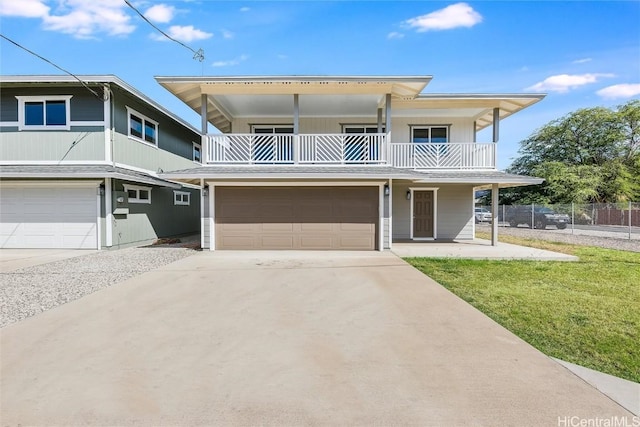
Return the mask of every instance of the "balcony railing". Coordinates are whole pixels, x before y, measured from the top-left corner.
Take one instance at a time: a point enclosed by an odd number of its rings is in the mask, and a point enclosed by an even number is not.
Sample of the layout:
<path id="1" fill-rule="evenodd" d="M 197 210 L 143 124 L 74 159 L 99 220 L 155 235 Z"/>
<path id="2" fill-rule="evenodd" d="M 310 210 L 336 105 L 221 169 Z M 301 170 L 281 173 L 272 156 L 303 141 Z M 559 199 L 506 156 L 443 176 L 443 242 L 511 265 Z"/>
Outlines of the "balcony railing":
<path id="1" fill-rule="evenodd" d="M 496 144 L 472 143 L 390 143 L 388 134 L 221 134 L 204 136 L 206 163 L 211 164 L 300 164 L 335 165 L 374 164 L 416 169 L 494 169 L 496 162 Z"/>

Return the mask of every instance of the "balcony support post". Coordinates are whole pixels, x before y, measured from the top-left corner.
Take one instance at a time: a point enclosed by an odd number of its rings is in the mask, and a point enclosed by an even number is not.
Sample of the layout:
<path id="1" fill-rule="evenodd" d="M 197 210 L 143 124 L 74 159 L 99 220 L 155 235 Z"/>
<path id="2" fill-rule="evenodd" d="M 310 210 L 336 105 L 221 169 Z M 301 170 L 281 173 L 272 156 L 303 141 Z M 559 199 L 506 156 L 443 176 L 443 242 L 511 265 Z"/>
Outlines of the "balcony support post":
<path id="1" fill-rule="evenodd" d="M 382 133 L 383 125 L 382 121 L 382 117 L 383 113 L 382 108 L 378 108 L 377 111 L 377 133 L 380 134 Z"/>
<path id="2" fill-rule="evenodd" d="M 491 195 L 492 199 L 491 208 L 492 213 L 491 232 L 491 246 L 497 246 L 498 242 L 498 220 L 499 198 L 499 184 L 495 183 L 496 184 L 492 184 L 492 191 Z"/>
<path id="3" fill-rule="evenodd" d="M 498 108 L 494 108 L 493 111 L 493 126 L 492 124 L 493 132 L 493 142 L 496 143 L 499 141 L 499 125 L 500 109 Z"/>
<path id="4" fill-rule="evenodd" d="M 299 133 L 299 94 L 293 94 L 293 104 L 294 110 L 293 119 L 293 134 L 294 132 L 293 141 L 293 160 L 295 164 L 299 163 L 300 154 Z"/>
<path id="5" fill-rule="evenodd" d="M 207 134 L 208 132 L 208 94 L 201 94 L 201 132 L 202 136 L 201 147 L 201 158 L 202 163 L 206 164 L 210 161 L 210 157 Z"/>

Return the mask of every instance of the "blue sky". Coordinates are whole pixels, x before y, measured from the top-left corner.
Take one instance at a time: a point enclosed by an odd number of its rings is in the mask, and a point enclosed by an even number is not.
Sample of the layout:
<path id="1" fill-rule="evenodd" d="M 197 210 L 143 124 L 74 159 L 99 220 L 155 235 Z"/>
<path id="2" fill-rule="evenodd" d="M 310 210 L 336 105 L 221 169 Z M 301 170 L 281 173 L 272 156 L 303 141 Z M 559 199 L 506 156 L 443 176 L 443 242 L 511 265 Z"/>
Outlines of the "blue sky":
<path id="1" fill-rule="evenodd" d="M 199 117 L 156 83 L 152 76 L 188 75 L 433 75 L 434 79 L 426 88 L 427 93 L 549 93 L 545 100 L 501 122 L 498 168 L 506 168 L 517 154 L 518 143 L 547 122 L 582 107 L 615 106 L 640 96 L 640 1 L 492 1 L 470 2 L 396 1 L 197 1 L 129 1 L 159 28 L 196 50 L 204 49 L 205 61 L 197 62 L 189 50 L 161 36 L 121 0 L 0 0 L 0 32 L 75 74 L 115 74 L 199 128 Z M 54 67 L 0 39 L 0 74 L 60 74 Z M 490 129 L 479 134 L 478 141 L 490 141 Z"/>

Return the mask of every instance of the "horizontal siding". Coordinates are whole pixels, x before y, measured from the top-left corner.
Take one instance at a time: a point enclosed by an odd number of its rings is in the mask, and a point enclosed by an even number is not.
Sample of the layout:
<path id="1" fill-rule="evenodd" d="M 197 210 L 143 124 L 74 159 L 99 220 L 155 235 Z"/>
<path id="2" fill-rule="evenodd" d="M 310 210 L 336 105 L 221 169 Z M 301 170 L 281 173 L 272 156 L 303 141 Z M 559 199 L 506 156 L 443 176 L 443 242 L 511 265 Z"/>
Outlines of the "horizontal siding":
<path id="1" fill-rule="evenodd" d="M 200 227 L 200 202 L 199 191 L 184 188 L 179 191 L 189 191 L 191 195 L 191 202 L 189 206 L 174 206 L 173 189 L 161 187 L 152 187 L 151 194 L 151 204 L 129 203 L 129 215 L 114 215 L 113 242 L 113 247 L 124 246 L 148 242 L 158 238 L 184 235 L 189 234 L 198 234 Z M 114 191 L 124 191 L 123 182 L 118 180 L 114 180 Z"/>
<path id="2" fill-rule="evenodd" d="M 1 132 L 2 143 L 0 147 L 0 159 L 12 161 L 22 160 L 41 161 L 96 161 L 105 160 L 105 146 L 104 133 L 101 127 L 99 131 L 37 131 Z"/>
<path id="3" fill-rule="evenodd" d="M 450 142 L 458 143 L 467 142 L 473 142 L 473 119 L 455 118 L 447 118 L 439 117 L 435 118 L 425 117 L 399 117 L 392 120 L 391 138 L 393 143 L 406 143 L 411 142 L 411 132 L 410 130 L 412 125 L 450 125 Z"/>
<path id="4" fill-rule="evenodd" d="M 130 138 L 126 135 L 114 134 L 114 158 L 115 162 L 132 166 L 156 172 L 159 168 L 165 171 L 177 170 L 191 168 L 195 166 L 194 162 L 185 158 Z"/>
<path id="5" fill-rule="evenodd" d="M 473 187 L 469 185 L 441 185 L 434 183 L 424 187 L 438 188 L 437 197 L 438 212 L 437 217 L 437 239 L 473 239 L 473 231 L 474 227 L 473 218 Z M 412 201 L 406 199 L 406 193 L 410 187 L 416 188 L 420 185 L 397 182 L 393 183 L 393 239 L 410 239 L 410 229 L 411 225 L 410 208 Z"/>

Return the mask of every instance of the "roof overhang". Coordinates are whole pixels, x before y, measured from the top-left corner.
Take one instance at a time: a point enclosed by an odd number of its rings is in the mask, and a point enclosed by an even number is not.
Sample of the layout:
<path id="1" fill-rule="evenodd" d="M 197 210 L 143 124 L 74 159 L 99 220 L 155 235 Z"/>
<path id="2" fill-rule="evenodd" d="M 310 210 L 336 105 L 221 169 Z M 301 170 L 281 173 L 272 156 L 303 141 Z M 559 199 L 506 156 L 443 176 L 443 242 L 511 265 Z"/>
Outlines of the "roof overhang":
<path id="1" fill-rule="evenodd" d="M 499 111 L 499 119 L 501 120 L 542 100 L 547 95 L 543 94 L 422 94 L 411 100 L 394 100 L 392 104 L 394 112 L 399 110 L 403 116 L 424 116 L 427 110 L 430 117 L 472 117 L 476 123 L 476 131 L 479 131 L 493 124 L 493 111 L 496 107 Z"/>
<path id="2" fill-rule="evenodd" d="M 230 132 L 232 118 L 243 117 L 293 117 L 293 94 L 304 95 L 300 100 L 300 116 L 340 116 L 344 117 L 375 116 L 378 108 L 384 105 L 385 95 L 390 94 L 393 100 L 415 99 L 431 80 L 431 76 L 239 76 L 213 77 L 168 77 L 156 76 L 157 82 L 199 114 L 202 110 L 202 95 L 207 95 L 207 121 L 223 132 Z"/>
<path id="3" fill-rule="evenodd" d="M 159 175 L 163 179 L 197 185 L 203 180 L 207 181 L 288 182 L 300 182 L 316 180 L 334 180 L 338 182 L 348 180 L 405 180 L 422 184 L 460 184 L 471 185 L 478 188 L 490 188 L 494 184 L 498 184 L 501 188 L 541 184 L 544 180 L 540 178 L 516 175 L 494 170 L 468 171 L 443 171 L 434 170 L 424 171 L 383 166 L 312 166 L 260 165 L 222 166 L 205 166 L 185 170 L 166 172 Z"/>
<path id="4" fill-rule="evenodd" d="M 181 185 L 171 181 L 141 172 L 135 171 L 129 169 L 107 165 L 0 165 L 0 180 L 5 179 L 71 179 L 112 178 L 126 181 L 177 189 L 182 187 Z"/>

